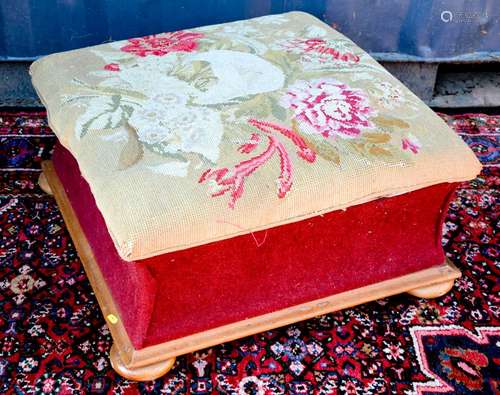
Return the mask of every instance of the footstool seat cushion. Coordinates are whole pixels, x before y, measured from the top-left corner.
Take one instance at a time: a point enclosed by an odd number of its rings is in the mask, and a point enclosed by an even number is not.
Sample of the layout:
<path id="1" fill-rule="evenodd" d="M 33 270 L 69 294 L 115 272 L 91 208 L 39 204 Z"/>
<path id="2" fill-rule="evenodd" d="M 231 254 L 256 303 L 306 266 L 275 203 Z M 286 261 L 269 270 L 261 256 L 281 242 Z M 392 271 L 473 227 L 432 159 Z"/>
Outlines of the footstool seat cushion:
<path id="1" fill-rule="evenodd" d="M 424 104 L 355 44 L 314 17 L 299 12 L 133 39 L 48 56 L 34 63 L 31 68 L 33 83 L 48 111 L 50 124 L 61 143 L 73 156 L 103 218 L 108 232 L 121 259 L 130 262 L 234 238 L 291 223 L 307 224 L 304 220 L 385 197 L 398 195 L 439 184 L 471 179 L 480 171 L 480 164 L 463 142 Z M 160 259 L 162 265 L 180 265 Z"/>

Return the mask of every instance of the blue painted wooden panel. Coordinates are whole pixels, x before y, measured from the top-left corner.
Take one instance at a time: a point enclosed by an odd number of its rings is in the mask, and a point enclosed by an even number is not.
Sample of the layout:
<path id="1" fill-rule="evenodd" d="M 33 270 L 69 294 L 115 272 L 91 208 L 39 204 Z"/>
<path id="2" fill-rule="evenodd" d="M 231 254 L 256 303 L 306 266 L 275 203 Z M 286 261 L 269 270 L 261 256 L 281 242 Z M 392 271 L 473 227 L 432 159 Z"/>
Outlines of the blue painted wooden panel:
<path id="1" fill-rule="evenodd" d="M 380 60 L 384 58 L 434 60 L 460 56 L 464 59 L 487 59 L 500 53 L 500 1 L 496 0 L 263 0 L 0 0 L 0 60 L 29 60 L 46 54 L 143 35 L 229 21 L 294 10 L 302 10 L 313 14 L 340 30 L 366 50 L 377 55 Z"/>

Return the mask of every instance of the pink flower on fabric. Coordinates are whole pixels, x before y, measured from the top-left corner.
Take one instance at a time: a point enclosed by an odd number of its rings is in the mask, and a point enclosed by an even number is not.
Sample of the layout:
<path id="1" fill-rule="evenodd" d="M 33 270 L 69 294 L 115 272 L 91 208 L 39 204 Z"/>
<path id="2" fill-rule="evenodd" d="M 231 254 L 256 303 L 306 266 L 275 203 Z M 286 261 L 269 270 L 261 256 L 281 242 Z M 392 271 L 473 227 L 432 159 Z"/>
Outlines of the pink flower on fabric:
<path id="1" fill-rule="evenodd" d="M 402 149 L 405 150 L 409 150 L 415 154 L 417 154 L 421 148 L 422 147 L 420 142 L 416 137 L 411 134 L 408 135 L 408 136 L 402 139 Z"/>
<path id="2" fill-rule="evenodd" d="M 295 119 L 299 121 L 299 128 L 305 133 L 311 134 L 318 133 L 327 138 L 331 137 L 354 138 L 360 135 L 362 128 L 373 128 L 370 118 L 376 114 L 375 110 L 371 108 L 365 95 L 360 89 L 351 88 L 345 84 L 329 78 L 306 81 L 298 81 L 290 87 L 288 91 L 281 99 L 280 103 L 283 107 L 293 109 Z"/>
<path id="3" fill-rule="evenodd" d="M 179 32 L 167 33 L 163 33 L 155 35 L 151 35 L 139 38 L 129 39 L 129 44 L 122 47 L 121 50 L 125 52 L 129 52 L 141 57 L 152 55 L 157 56 L 162 56 L 172 52 L 193 52 L 198 46 L 197 40 L 205 35 L 201 33 L 190 32 L 184 31 L 177 31 Z"/>
<path id="4" fill-rule="evenodd" d="M 110 71 L 116 71 L 114 72 L 120 71 L 120 67 L 119 64 L 115 63 L 109 63 L 104 66 L 104 69 Z"/>
<path id="5" fill-rule="evenodd" d="M 316 159 L 316 153 L 309 148 L 303 138 L 290 129 L 271 122 L 251 119 L 247 122 L 263 134 L 252 133 L 248 141 L 239 146 L 238 151 L 243 154 L 250 154 L 257 150 L 263 138 L 267 138 L 267 147 L 260 153 L 250 158 L 237 163 L 232 169 L 224 168 L 208 169 L 203 172 L 199 179 L 199 183 L 210 182 L 212 187 L 211 197 L 221 196 L 227 193 L 230 195 L 229 208 L 234 209 L 237 200 L 243 196 L 246 179 L 263 166 L 274 156 L 278 156 L 280 165 L 280 174 L 277 179 L 278 190 L 277 194 L 279 198 L 284 198 L 292 186 L 292 163 L 288 150 L 279 137 L 284 137 L 294 144 L 298 156 L 306 162 L 313 163 Z"/>

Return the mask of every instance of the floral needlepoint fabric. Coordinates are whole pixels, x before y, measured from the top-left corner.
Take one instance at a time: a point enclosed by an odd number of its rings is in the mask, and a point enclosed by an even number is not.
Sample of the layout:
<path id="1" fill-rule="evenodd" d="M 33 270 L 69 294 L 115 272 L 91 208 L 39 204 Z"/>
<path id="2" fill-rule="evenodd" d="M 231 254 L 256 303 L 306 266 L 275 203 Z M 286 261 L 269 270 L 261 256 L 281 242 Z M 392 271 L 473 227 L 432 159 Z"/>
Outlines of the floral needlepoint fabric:
<path id="1" fill-rule="evenodd" d="M 438 183 L 471 179 L 479 172 L 480 165 L 466 145 L 429 109 L 405 87 L 351 41 L 312 16 L 298 12 L 283 14 L 177 32 L 163 33 L 48 56 L 34 63 L 31 69 L 34 84 L 49 113 L 49 122 L 61 142 L 76 157 L 83 175 L 88 182 L 120 254 L 127 261 L 194 246 L 294 221 L 379 198 L 402 193 Z"/>

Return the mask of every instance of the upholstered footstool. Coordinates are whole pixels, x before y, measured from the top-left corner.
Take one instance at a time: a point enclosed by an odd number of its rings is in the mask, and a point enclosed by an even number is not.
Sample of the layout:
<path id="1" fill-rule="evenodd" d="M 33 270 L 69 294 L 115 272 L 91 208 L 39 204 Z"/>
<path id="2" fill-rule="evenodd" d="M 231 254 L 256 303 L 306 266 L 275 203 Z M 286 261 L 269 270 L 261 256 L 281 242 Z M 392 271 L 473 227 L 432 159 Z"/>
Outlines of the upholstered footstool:
<path id="1" fill-rule="evenodd" d="M 31 69 L 34 85 L 48 111 L 49 121 L 59 140 L 51 161 L 44 163 L 39 185 L 55 196 L 112 334 L 111 362 L 116 371 L 128 378 L 145 381 L 161 376 L 173 366 L 176 356 L 332 311 L 403 292 L 420 297 L 437 297 L 447 292 L 460 274 L 445 258 L 441 245 L 441 226 L 456 183 L 477 176 L 481 166 L 471 151 L 430 109 L 351 41 L 308 14 L 292 13 L 139 38 L 46 56 L 34 63 Z"/>

